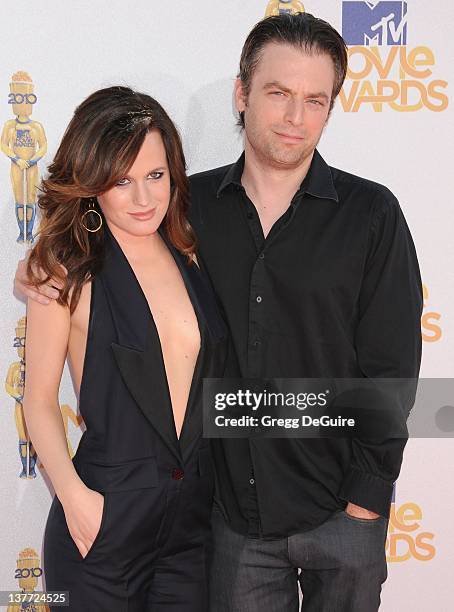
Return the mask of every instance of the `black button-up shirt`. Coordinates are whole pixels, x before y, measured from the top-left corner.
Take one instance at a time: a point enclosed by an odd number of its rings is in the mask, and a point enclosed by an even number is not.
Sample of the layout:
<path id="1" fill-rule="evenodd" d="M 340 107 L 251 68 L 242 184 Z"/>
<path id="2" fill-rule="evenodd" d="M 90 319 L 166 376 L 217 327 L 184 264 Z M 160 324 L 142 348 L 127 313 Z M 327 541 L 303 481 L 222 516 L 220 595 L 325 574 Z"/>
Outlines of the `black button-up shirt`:
<path id="1" fill-rule="evenodd" d="M 285 212 L 265 238 L 257 211 L 241 184 L 245 155 L 232 165 L 191 176 L 192 205 L 189 216 L 198 239 L 200 257 L 207 270 L 230 327 L 241 376 L 251 378 L 381 377 L 393 378 L 418 376 L 421 354 L 420 320 L 422 309 L 422 286 L 412 238 L 396 198 L 386 187 L 328 166 L 316 150 L 308 174 Z M 220 439 L 213 442 L 218 483 L 217 498 L 234 530 L 264 537 L 278 537 L 313 528 L 350 501 L 388 517 L 393 484 L 399 473 L 405 440 L 395 439 L 376 444 L 356 439 Z"/>

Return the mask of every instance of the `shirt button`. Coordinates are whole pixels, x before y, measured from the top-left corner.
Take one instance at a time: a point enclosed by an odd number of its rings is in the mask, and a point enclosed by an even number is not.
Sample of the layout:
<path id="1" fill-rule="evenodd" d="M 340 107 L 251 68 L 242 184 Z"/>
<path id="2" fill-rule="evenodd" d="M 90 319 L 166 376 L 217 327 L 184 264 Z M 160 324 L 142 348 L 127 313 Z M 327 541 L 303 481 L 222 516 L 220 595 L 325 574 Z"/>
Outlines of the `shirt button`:
<path id="1" fill-rule="evenodd" d="M 184 472 L 182 469 L 178 468 L 174 468 L 172 471 L 172 479 L 177 480 L 182 480 L 184 477 Z"/>
<path id="2" fill-rule="evenodd" d="M 255 481 L 252 477 L 249 481 L 251 485 L 254 485 L 255 483 Z"/>
<path id="3" fill-rule="evenodd" d="M 254 339 L 253 346 L 257 347 L 260 346 L 261 343 L 260 340 L 256 339 L 255 341 Z"/>
<path id="4" fill-rule="evenodd" d="M 259 254 L 259 259 L 262 259 L 263 260 L 265 256 L 265 255 L 263 252 Z"/>
<path id="5" fill-rule="evenodd" d="M 261 303 L 262 302 L 262 298 L 261 296 L 257 296 L 256 299 L 257 303 Z"/>

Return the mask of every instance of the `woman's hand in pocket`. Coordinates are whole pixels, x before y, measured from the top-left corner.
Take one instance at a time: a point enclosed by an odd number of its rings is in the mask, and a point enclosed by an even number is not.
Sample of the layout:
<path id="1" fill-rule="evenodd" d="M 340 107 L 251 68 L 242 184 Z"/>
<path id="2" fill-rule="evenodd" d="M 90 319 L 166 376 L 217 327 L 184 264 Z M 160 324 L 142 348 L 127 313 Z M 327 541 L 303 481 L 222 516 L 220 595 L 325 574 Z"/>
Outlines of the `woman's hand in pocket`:
<path id="1" fill-rule="evenodd" d="M 71 494 L 61 500 L 65 515 L 66 522 L 71 536 L 83 558 L 87 555 L 95 540 L 99 532 L 102 519 L 105 500 L 102 494 L 89 488 L 84 485 L 76 490 L 73 490 Z"/>

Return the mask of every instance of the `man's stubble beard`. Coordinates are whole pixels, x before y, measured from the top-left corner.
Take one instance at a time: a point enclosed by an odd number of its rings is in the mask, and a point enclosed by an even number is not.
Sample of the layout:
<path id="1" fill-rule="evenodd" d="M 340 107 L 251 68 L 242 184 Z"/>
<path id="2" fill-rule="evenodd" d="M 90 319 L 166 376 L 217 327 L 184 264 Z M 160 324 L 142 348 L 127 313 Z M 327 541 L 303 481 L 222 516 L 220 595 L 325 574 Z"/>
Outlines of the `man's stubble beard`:
<path id="1" fill-rule="evenodd" d="M 269 164 L 274 166 L 297 167 L 301 165 L 308 156 L 312 153 L 313 149 L 303 144 L 301 147 L 291 146 L 286 147 L 277 145 L 272 142 L 268 142 L 264 144 L 266 149 L 262 152 L 267 159 Z"/>
<path id="2" fill-rule="evenodd" d="M 246 137 L 257 158 L 267 166 L 277 168 L 286 168 L 290 169 L 299 167 L 311 156 L 315 148 L 318 143 L 309 143 L 305 142 L 300 146 L 290 145 L 286 146 L 273 141 L 273 137 L 271 134 L 261 135 L 251 126 L 246 132 Z"/>

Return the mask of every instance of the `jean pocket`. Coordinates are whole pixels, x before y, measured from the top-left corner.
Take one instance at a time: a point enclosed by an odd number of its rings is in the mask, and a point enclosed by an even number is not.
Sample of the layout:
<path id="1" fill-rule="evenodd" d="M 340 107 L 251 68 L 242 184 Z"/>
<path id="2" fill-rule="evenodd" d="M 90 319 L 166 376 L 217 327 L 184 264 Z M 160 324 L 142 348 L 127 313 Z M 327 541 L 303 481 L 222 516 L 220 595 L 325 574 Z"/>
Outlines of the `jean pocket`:
<path id="1" fill-rule="evenodd" d="M 100 493 L 103 495 L 104 499 L 102 514 L 101 519 L 100 526 L 96 535 L 85 557 L 80 556 L 83 562 L 84 562 L 91 556 L 93 551 L 100 541 L 105 531 L 106 525 L 106 519 L 108 506 L 110 497 L 108 493 Z"/>
<path id="2" fill-rule="evenodd" d="M 346 510 L 342 510 L 341 513 L 344 517 L 352 521 L 352 522 L 356 522 L 362 524 L 375 524 L 380 523 L 386 519 L 380 515 L 377 517 L 368 519 L 354 516 L 346 512 Z"/>

